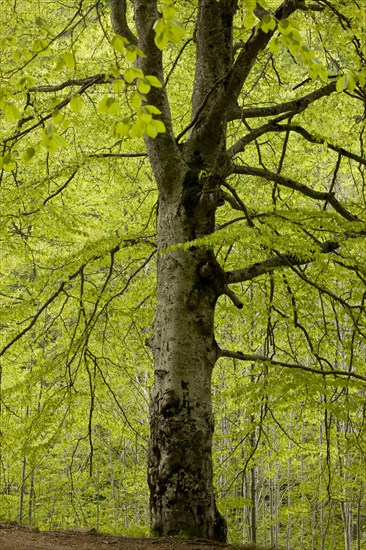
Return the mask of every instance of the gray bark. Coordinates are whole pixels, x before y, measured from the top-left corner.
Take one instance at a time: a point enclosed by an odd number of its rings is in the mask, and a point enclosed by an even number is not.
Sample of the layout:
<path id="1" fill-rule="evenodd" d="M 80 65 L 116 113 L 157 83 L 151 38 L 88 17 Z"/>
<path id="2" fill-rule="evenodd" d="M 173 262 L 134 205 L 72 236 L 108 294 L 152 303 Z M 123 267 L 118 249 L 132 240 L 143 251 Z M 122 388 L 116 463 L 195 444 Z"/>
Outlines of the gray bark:
<path id="1" fill-rule="evenodd" d="M 226 127 L 235 107 L 243 85 L 258 55 L 268 43 L 273 33 L 254 32 L 234 59 L 233 36 L 233 20 L 238 0 L 199 0 L 195 32 L 196 54 L 190 125 L 176 139 L 173 131 L 169 102 L 165 87 L 151 89 L 146 100 L 160 109 L 166 132 L 155 139 L 145 138 L 146 148 L 159 192 L 158 217 L 158 292 L 154 336 L 147 341 L 154 355 L 155 375 L 151 398 L 150 417 L 151 430 L 148 463 L 148 475 L 152 529 L 161 536 L 182 533 L 188 536 L 226 541 L 226 525 L 215 504 L 212 462 L 212 439 L 214 428 L 211 400 L 211 376 L 216 361 L 221 355 L 214 336 L 214 310 L 219 295 L 227 294 L 238 308 L 241 303 L 229 289 L 227 284 L 250 279 L 247 268 L 226 274 L 217 262 L 212 249 L 203 247 L 183 248 L 184 243 L 215 232 L 215 210 L 224 202 L 221 187 L 230 173 L 234 172 L 226 150 Z M 116 32 L 126 35 L 144 51 L 145 55 L 137 62 L 145 74 L 155 76 L 164 83 L 162 52 L 155 46 L 153 24 L 159 16 L 157 0 L 132 0 L 137 40 L 127 25 L 126 0 L 112 0 L 112 24 Z M 252 269 L 253 277 L 277 267 L 291 265 L 296 259 L 286 256 L 258 264 Z M 275 13 L 278 19 L 288 16 L 301 5 L 301 0 L 285 0 Z M 318 96 L 305 97 L 308 103 L 316 100 Z"/>

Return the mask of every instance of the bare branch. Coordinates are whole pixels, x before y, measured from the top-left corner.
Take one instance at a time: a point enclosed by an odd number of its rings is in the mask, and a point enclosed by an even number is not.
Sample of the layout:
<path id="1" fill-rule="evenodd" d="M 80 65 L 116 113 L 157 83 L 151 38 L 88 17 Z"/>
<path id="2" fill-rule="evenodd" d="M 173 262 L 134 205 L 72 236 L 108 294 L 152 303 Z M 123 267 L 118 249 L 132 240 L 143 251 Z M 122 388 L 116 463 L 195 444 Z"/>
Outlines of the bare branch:
<path id="1" fill-rule="evenodd" d="M 351 371 L 347 371 L 339 369 L 323 370 L 310 367 L 301 364 L 275 360 L 265 356 L 253 354 L 245 354 L 240 351 L 234 351 L 223 349 L 218 350 L 218 357 L 225 357 L 252 362 L 262 362 L 268 365 L 279 366 L 291 369 L 298 369 L 315 374 L 323 376 L 331 376 L 335 377 L 339 376 L 347 378 L 352 378 L 366 382 L 366 377 Z"/>
<path id="2" fill-rule="evenodd" d="M 85 85 L 93 84 L 99 82 L 105 82 L 106 75 L 103 73 L 91 76 L 81 79 L 70 79 L 64 82 L 58 84 L 50 85 L 42 85 L 33 87 L 28 90 L 31 92 L 54 92 L 62 90 L 68 87 L 75 86 L 80 86 L 84 89 Z"/>
<path id="3" fill-rule="evenodd" d="M 288 116 L 293 116 L 297 113 L 295 111 L 291 112 L 287 112 L 267 123 L 252 130 L 241 138 L 235 143 L 227 150 L 227 157 L 232 158 L 237 154 L 243 151 L 247 145 L 254 141 L 266 133 L 278 131 L 279 124 L 277 124 L 283 120 L 290 118 Z"/>
<path id="4" fill-rule="evenodd" d="M 304 195 L 317 200 L 327 201 L 334 209 L 337 212 L 343 217 L 349 221 L 359 221 L 358 217 L 350 212 L 343 206 L 340 203 L 335 197 L 334 193 L 316 191 L 309 187 L 301 183 L 268 170 L 258 168 L 249 166 L 239 166 L 231 164 L 230 172 L 233 173 L 247 175 L 251 175 L 263 178 L 265 180 L 274 182 L 280 185 L 297 191 Z"/>
<path id="5" fill-rule="evenodd" d="M 242 269 L 233 270 L 226 273 L 226 278 L 227 284 L 230 284 L 242 282 L 254 279 L 264 274 L 269 273 L 277 269 L 287 267 L 292 267 L 307 264 L 314 260 L 310 257 L 306 258 L 299 258 L 291 254 L 277 254 L 277 255 Z M 339 248 L 339 244 L 332 241 L 327 241 L 319 245 L 320 251 L 322 253 L 329 253 Z"/>
<path id="6" fill-rule="evenodd" d="M 243 211 L 248 223 L 249 227 L 255 227 L 251 217 L 249 210 L 236 191 L 235 188 L 226 182 L 221 185 L 228 189 L 231 193 L 235 201 L 233 202 L 231 197 L 229 198 L 225 193 L 225 199 L 229 202 L 233 209 Z"/>
<path id="7" fill-rule="evenodd" d="M 89 155 L 89 158 L 106 158 L 110 157 L 115 158 L 135 158 L 142 157 L 146 158 L 148 153 L 144 153 L 140 152 L 142 153 L 98 153 Z"/>
<path id="8" fill-rule="evenodd" d="M 283 124 L 278 124 L 276 130 L 279 131 L 292 131 L 298 133 L 308 141 L 312 143 L 319 144 L 324 144 L 325 140 L 321 138 L 318 138 L 309 133 L 306 129 L 299 125 Z M 326 147 L 332 150 L 343 156 L 356 161 L 365 166 L 366 166 L 366 158 L 348 151 L 342 147 L 338 146 L 332 144 L 327 142 Z"/>

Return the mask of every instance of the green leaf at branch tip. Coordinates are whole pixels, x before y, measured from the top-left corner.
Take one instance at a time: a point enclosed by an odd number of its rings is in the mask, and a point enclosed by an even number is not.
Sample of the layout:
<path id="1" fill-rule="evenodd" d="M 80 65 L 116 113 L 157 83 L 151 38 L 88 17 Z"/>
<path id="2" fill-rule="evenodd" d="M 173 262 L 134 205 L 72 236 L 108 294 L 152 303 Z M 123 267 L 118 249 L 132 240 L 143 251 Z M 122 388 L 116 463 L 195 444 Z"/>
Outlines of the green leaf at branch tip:
<path id="1" fill-rule="evenodd" d="M 135 67 L 130 67 L 124 72 L 123 76 L 125 81 L 130 84 L 137 78 L 144 78 L 143 72 L 139 68 Z"/>
<path id="2" fill-rule="evenodd" d="M 144 78 L 140 79 L 138 79 L 137 84 L 137 88 L 140 93 L 145 94 L 149 92 L 151 88 L 151 86 L 148 81 Z"/>
<path id="3" fill-rule="evenodd" d="M 346 73 L 341 77 L 337 80 L 336 87 L 336 91 L 340 92 L 345 91 L 352 91 L 354 90 L 356 86 L 356 82 L 358 79 L 357 75 L 353 75 L 352 73 Z"/>
<path id="4" fill-rule="evenodd" d="M 111 41 L 111 45 L 114 50 L 120 53 L 125 53 L 125 47 L 129 44 L 128 40 L 121 36 L 121 35 L 115 34 L 117 35 L 114 35 Z"/>
<path id="5" fill-rule="evenodd" d="M 153 26 L 155 33 L 154 41 L 156 46 L 161 50 L 165 49 L 169 42 L 177 44 L 185 34 L 185 29 L 183 25 L 179 22 L 173 19 L 175 11 L 174 7 L 172 5 L 168 5 L 168 7 L 164 9 L 162 13 L 162 17 L 158 18 L 155 22 Z"/>

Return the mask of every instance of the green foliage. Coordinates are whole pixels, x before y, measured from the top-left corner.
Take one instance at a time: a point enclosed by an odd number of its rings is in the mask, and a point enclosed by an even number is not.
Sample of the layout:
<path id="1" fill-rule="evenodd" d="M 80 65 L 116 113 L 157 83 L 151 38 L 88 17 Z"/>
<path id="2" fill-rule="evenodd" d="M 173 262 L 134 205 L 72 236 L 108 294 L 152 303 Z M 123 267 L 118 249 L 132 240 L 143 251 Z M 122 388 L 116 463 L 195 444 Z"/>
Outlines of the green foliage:
<path id="1" fill-rule="evenodd" d="M 180 22 L 175 19 L 176 11 L 172 1 L 167 2 L 165 8 L 162 9 L 161 17 L 155 21 L 154 26 L 155 35 L 154 42 L 159 49 L 164 50 L 170 42 L 174 44 L 179 44 L 185 33 L 184 26 Z"/>
<path id="2" fill-rule="evenodd" d="M 8 0 L 2 3 L 0 97 L 1 182 L 0 265 L 1 346 L 0 520 L 17 519 L 48 529 L 79 525 L 133 534 L 148 533 L 146 468 L 149 390 L 152 382 L 152 358 L 144 342 L 152 333 L 154 311 L 157 192 L 142 140 L 145 135 L 154 139 L 165 132 L 160 110 L 148 96 L 166 85 L 155 76 L 143 73 L 136 63 L 145 52 L 109 30 L 107 3 L 90 1 L 62 3 L 13 2 Z M 256 166 L 305 184 L 317 193 L 332 191 L 360 220 L 347 221 L 324 200 L 318 201 L 258 176 L 233 174 L 227 180 L 248 207 L 246 213 L 227 187 L 224 204 L 217 211 L 214 234 L 175 245 L 185 251 L 194 246 L 211 248 L 226 271 L 248 267 L 277 255 L 312 261 L 307 265 L 286 267 L 233 286 L 245 307 L 237 313 L 227 297 L 220 297 L 217 307 L 216 338 L 221 347 L 276 359 L 289 366 L 262 360 L 247 362 L 221 358 L 214 375 L 214 402 L 216 422 L 215 472 L 219 506 L 228 519 L 234 541 L 250 539 L 251 515 L 256 504 L 258 540 L 286 545 L 289 539 L 298 545 L 342 548 L 346 508 L 353 519 L 365 505 L 365 381 L 350 378 L 355 373 L 365 377 L 365 342 L 364 165 L 348 157 L 337 160 L 340 149 L 363 155 L 365 71 L 350 44 L 355 36 L 362 43 L 365 28 L 349 3 L 335 3 L 351 26 L 341 25 L 335 13 L 326 9 L 316 14 L 304 11 L 277 22 L 272 11 L 259 20 L 254 14 L 256 2 L 244 2 L 234 28 L 238 42 L 261 30 L 271 39 L 251 71 L 239 100 L 239 108 L 266 107 L 300 99 L 334 79 L 336 92 L 277 122 L 274 129 L 248 143 L 235 157 L 241 166 Z M 156 46 L 164 52 L 173 125 L 177 135 L 190 123 L 193 39 L 181 48 L 184 31 L 192 39 L 192 3 L 165 3 L 154 26 Z M 228 122 L 228 147 L 273 117 L 237 119 Z M 318 244 L 335 241 L 341 246 L 333 255 L 322 253 Z M 325 375 L 332 368 L 351 373 L 349 378 Z M 290 129 L 305 127 L 314 140 Z M 253 505 L 251 475 L 255 481 L 256 500 Z M 259 2 L 266 9 L 272 9 L 272 3 Z M 302 371 L 301 366 L 321 372 Z"/>

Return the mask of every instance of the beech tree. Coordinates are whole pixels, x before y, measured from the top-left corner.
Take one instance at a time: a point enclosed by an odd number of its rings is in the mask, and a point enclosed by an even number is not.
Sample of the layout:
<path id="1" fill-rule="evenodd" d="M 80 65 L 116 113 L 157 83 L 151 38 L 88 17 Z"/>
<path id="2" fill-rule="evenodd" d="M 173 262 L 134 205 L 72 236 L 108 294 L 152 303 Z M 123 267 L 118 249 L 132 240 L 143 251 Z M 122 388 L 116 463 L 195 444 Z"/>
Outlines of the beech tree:
<path id="1" fill-rule="evenodd" d="M 177 3 L 152 0 L 118 0 L 89 2 L 82 0 L 63 9 L 60 23 L 50 12 L 22 12 L 25 26 L 33 22 L 30 47 L 26 30 L 17 43 L 11 30 L 2 40 L 10 52 L 4 63 L 1 106 L 6 122 L 2 140 L 2 175 L 5 200 L 12 206 L 5 218 L 4 230 L 27 242 L 34 230 L 29 220 L 55 200 L 67 201 L 75 176 L 93 157 L 115 162 L 148 157 L 158 195 L 156 214 L 157 294 L 153 332 L 145 339 L 154 359 L 154 383 L 151 394 L 148 476 L 152 530 L 159 535 L 177 534 L 226 541 L 228 528 L 215 502 L 212 457 L 213 422 L 211 384 L 213 369 L 220 359 L 229 358 L 287 371 L 298 369 L 323 379 L 366 381 L 361 359 L 364 348 L 364 269 L 362 263 L 364 201 L 365 53 L 362 2 L 335 0 L 286 0 L 279 2 L 224 0 L 202 0 Z M 275 292 L 286 293 L 291 303 L 292 328 L 287 330 L 287 338 L 278 343 L 273 329 L 271 345 L 257 354 L 246 337 L 238 351 L 221 345 L 215 332 L 215 312 L 223 303 L 246 313 L 251 306 L 244 294 L 247 283 L 263 276 L 271 282 L 271 304 L 276 302 Z M 105 280 L 96 284 L 98 296 L 102 296 L 114 271 L 114 257 L 137 241 L 117 233 L 89 246 L 87 262 L 74 253 L 48 291 L 46 282 L 27 322 L 10 329 L 0 355 L 5 357 L 38 325 L 43 315 L 78 279 L 83 287 L 86 263 L 108 255 L 111 261 Z M 313 334 L 309 327 L 314 321 L 299 312 L 293 280 L 324 297 L 338 313 L 346 317 L 352 334 L 346 360 L 340 367 L 320 349 L 324 336 Z M 69 347 L 68 362 L 74 352 L 93 362 L 87 342 L 94 323 L 80 298 L 79 317 L 85 317 L 83 348 Z M 42 181 L 22 188 L 21 176 L 43 162 Z M 75 119 L 87 112 L 83 126 L 63 120 L 67 108 Z M 109 204 L 115 218 L 130 206 Z M 105 118 L 102 139 L 92 118 Z M 46 68 L 57 59 L 57 69 L 50 79 Z M 16 10 L 9 1 L 9 25 Z M 280 272 L 281 281 L 275 289 L 273 275 Z M 139 143 L 135 152 L 127 148 L 130 142 Z M 38 274 L 27 273 L 31 285 Z M 67 158 L 67 175 L 60 164 Z M 279 318 L 290 314 L 277 308 Z M 84 49 L 90 41 L 94 55 Z M 114 201 L 108 193 L 101 201 Z M 130 109 L 122 113 L 121 102 Z M 103 179 L 103 170 L 93 175 Z M 145 246 L 154 239 L 145 237 Z M 108 299 L 102 310 L 108 312 Z M 89 71 L 96 64 L 98 73 Z"/>

